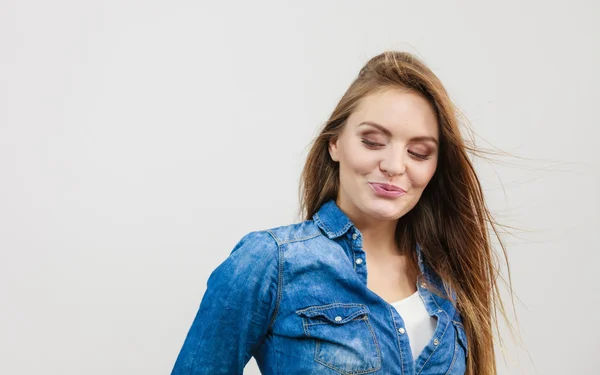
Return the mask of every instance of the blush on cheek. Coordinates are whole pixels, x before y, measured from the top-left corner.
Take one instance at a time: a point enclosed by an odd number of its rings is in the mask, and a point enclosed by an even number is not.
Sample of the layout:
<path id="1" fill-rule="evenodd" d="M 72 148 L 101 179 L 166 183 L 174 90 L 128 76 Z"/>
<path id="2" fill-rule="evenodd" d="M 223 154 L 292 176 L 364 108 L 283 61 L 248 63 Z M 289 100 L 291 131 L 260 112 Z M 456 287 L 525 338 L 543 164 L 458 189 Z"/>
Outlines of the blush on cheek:
<path id="1" fill-rule="evenodd" d="M 431 180 L 434 174 L 435 170 L 435 168 L 432 169 L 427 171 L 417 176 L 413 179 L 413 186 L 414 188 L 423 189 L 426 187 Z"/>

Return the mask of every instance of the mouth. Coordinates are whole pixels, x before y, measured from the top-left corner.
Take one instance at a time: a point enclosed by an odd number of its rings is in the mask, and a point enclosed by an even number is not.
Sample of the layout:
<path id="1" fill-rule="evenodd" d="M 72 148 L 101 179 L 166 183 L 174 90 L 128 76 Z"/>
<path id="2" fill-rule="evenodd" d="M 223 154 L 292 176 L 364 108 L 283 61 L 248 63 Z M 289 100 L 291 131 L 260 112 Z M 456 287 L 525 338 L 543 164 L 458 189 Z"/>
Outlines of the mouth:
<path id="1" fill-rule="evenodd" d="M 372 182 L 368 183 L 374 187 L 387 191 L 392 192 L 405 193 L 407 192 L 403 189 L 395 185 L 383 183 L 370 183 Z"/>

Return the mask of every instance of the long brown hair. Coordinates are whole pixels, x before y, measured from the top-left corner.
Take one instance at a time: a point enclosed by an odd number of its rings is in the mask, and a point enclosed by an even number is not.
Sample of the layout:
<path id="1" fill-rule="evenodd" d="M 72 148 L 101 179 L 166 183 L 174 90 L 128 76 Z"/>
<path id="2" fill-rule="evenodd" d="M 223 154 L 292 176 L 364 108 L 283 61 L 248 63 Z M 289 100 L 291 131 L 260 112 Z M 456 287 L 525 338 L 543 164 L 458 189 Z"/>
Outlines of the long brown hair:
<path id="1" fill-rule="evenodd" d="M 356 109 L 362 98 L 382 90 L 397 88 L 417 93 L 428 100 L 437 116 L 440 136 L 438 165 L 436 171 L 415 207 L 399 219 L 396 229 L 396 239 L 399 249 L 414 249 L 416 243 L 420 244 L 426 264 L 443 280 L 447 295 L 456 295 L 455 305 L 461 314 L 469 344 L 469 355 L 467 359 L 467 375 L 496 374 L 493 327 L 498 328 L 497 309 L 508 320 L 501 298 L 497 282 L 500 272 L 496 254 L 492 247 L 487 225 L 493 230 L 501 246 L 511 280 L 506 251 L 497 229 L 498 224 L 486 206 L 481 185 L 467 153 L 479 151 L 466 143 L 460 131 L 459 111 L 453 104 L 439 79 L 424 63 L 410 53 L 395 51 L 387 51 L 369 60 L 344 94 L 313 143 L 302 173 L 300 188 L 300 213 L 308 221 L 328 199 L 337 199 L 339 184 L 339 165 L 330 158 L 328 150 L 330 140 L 337 139 L 351 113 Z"/>

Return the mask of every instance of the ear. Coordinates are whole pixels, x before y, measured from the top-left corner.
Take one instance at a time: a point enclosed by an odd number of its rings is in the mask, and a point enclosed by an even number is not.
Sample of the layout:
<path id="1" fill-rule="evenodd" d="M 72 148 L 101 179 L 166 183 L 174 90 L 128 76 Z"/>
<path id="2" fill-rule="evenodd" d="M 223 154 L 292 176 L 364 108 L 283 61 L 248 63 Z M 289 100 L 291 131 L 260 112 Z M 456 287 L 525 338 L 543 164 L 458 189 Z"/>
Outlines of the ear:
<path id="1" fill-rule="evenodd" d="M 333 137 L 329 142 L 329 148 L 328 146 L 329 153 L 333 161 L 338 162 L 339 162 L 339 158 L 337 144 L 338 138 L 334 139 Z"/>

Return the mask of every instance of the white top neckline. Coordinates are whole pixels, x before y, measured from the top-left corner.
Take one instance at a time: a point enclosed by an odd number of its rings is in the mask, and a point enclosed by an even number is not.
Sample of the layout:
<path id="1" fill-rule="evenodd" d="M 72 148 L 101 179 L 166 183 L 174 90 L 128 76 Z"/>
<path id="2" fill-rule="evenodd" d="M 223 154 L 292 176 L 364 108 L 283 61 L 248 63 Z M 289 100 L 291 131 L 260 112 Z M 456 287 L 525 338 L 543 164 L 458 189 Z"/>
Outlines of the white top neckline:
<path id="1" fill-rule="evenodd" d="M 411 299 L 418 295 L 418 290 L 412 294 L 400 300 L 393 302 L 390 303 L 391 305 L 396 306 L 401 306 Z"/>
<path id="2" fill-rule="evenodd" d="M 391 303 L 392 307 L 398 312 L 405 326 L 399 328 L 399 332 L 403 335 L 408 335 L 409 343 L 411 349 L 413 360 L 417 359 L 423 350 L 431 340 L 434 334 L 437 324 L 437 320 L 434 316 L 430 316 L 422 299 L 417 291 L 411 295 L 395 302 Z"/>

